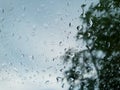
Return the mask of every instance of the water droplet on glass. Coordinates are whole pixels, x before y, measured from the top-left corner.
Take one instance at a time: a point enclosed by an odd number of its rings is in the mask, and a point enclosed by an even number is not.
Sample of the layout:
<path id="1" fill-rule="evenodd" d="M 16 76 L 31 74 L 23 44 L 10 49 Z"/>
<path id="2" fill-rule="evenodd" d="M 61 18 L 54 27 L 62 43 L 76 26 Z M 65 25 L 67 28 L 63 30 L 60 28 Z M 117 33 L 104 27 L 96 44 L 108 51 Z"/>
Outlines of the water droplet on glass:
<path id="1" fill-rule="evenodd" d="M 59 43 L 60 47 L 62 45 L 62 41 L 60 41 Z"/>
<path id="2" fill-rule="evenodd" d="M 62 77 L 58 77 L 56 78 L 57 82 L 62 82 L 63 80 L 63 78 Z"/>
<path id="3" fill-rule="evenodd" d="M 46 83 L 45 84 L 49 83 L 51 81 L 48 80 L 44 82 Z"/>
<path id="4" fill-rule="evenodd" d="M 77 30 L 80 30 L 80 26 L 77 26 Z"/>
<path id="5" fill-rule="evenodd" d="M 32 60 L 34 60 L 34 56 L 32 56 Z"/>
<path id="6" fill-rule="evenodd" d="M 62 70 L 64 69 L 60 69 L 60 72 L 64 71 Z"/>
<path id="7" fill-rule="evenodd" d="M 65 84 L 63 82 L 62 87 L 63 89 Z"/>
<path id="8" fill-rule="evenodd" d="M 22 7 L 25 12 L 26 8 L 26 7 L 24 6 Z"/>
<path id="9" fill-rule="evenodd" d="M 69 27 L 71 27 L 71 23 L 69 23 Z"/>
<path id="10" fill-rule="evenodd" d="M 4 9 L 1 10 L 3 14 L 5 11 Z"/>

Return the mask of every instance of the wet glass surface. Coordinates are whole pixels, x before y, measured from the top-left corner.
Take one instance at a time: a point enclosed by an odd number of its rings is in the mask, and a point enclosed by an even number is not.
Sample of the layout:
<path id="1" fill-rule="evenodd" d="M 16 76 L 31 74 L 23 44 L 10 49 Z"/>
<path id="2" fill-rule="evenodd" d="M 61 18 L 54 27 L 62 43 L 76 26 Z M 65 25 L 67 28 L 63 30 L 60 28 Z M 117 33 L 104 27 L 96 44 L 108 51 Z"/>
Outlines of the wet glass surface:
<path id="1" fill-rule="evenodd" d="M 69 47 L 75 47 L 76 45 L 74 38 L 75 34 L 76 34 L 76 30 L 75 30 L 77 25 L 80 24 L 79 17 L 78 17 L 81 13 L 80 9 L 81 10 L 80 6 L 82 2 L 81 0 L 0 0 L 0 90 L 66 90 L 67 88 L 67 82 L 61 83 L 62 79 L 63 80 L 62 76 L 65 66 L 64 67 L 61 60 L 59 57 L 64 54 L 64 51 Z"/>

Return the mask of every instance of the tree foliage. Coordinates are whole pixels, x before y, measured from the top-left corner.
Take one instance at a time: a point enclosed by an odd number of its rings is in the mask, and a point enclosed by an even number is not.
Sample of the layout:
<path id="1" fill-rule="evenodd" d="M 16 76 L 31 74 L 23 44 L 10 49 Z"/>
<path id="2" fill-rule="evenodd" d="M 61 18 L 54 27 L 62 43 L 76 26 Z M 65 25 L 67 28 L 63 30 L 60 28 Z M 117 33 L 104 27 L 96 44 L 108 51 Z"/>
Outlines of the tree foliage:
<path id="1" fill-rule="evenodd" d="M 82 21 L 83 22 L 81 26 L 77 26 L 77 30 L 78 30 L 76 37 L 77 41 L 82 40 L 84 44 L 85 43 L 86 46 L 87 47 L 82 50 L 77 51 L 72 49 L 68 49 L 65 54 L 64 57 L 64 61 L 67 62 L 71 62 L 70 68 L 64 72 L 65 77 L 70 85 L 69 90 L 119 90 L 120 88 L 120 1 L 118 0 L 99 0 L 99 1 L 96 5 L 92 4 L 91 5 L 87 11 L 84 11 L 85 4 L 82 5 L 83 12 L 80 17 L 80 18 Z"/>

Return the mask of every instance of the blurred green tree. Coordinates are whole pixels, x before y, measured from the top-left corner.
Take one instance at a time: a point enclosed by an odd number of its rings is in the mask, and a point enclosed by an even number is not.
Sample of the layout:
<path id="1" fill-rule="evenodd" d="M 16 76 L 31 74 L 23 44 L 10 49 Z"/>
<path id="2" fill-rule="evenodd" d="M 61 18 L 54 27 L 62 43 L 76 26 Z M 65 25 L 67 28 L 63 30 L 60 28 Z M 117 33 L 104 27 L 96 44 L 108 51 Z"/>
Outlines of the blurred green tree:
<path id="1" fill-rule="evenodd" d="M 84 4 L 81 6 L 83 10 L 83 12 L 80 17 L 80 19 L 83 22 L 81 26 L 77 26 L 77 33 L 76 38 L 78 42 L 81 40 L 82 40 L 84 44 L 87 47 L 82 50 L 78 50 L 68 49 L 63 56 L 64 62 L 70 62 L 70 68 L 64 72 L 65 77 L 70 86 L 69 89 L 70 90 L 120 90 L 120 0 L 98 0 L 100 1 L 96 4 L 91 4 L 91 5 L 87 11 L 85 11 L 86 4 Z"/>

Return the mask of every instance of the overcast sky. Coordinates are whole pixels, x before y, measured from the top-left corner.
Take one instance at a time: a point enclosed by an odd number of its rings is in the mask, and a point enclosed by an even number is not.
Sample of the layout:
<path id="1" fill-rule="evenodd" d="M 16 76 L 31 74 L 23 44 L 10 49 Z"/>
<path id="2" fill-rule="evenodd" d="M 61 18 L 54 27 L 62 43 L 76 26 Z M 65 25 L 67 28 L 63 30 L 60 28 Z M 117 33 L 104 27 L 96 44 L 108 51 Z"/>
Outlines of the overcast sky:
<path id="1" fill-rule="evenodd" d="M 76 43 L 74 37 L 76 33 L 76 26 L 81 24 L 80 23 L 79 17 L 81 13 L 81 4 L 85 2 L 85 0 L 0 0 L 0 90 L 66 90 L 67 86 L 67 84 L 66 83 L 62 89 L 61 85 L 62 86 L 61 82 L 57 82 L 56 78 L 61 77 L 63 72 L 59 71 L 64 67 L 62 63 L 62 61 L 59 57 L 64 54 L 64 50 L 65 48 L 69 48 L 76 47 Z"/>

